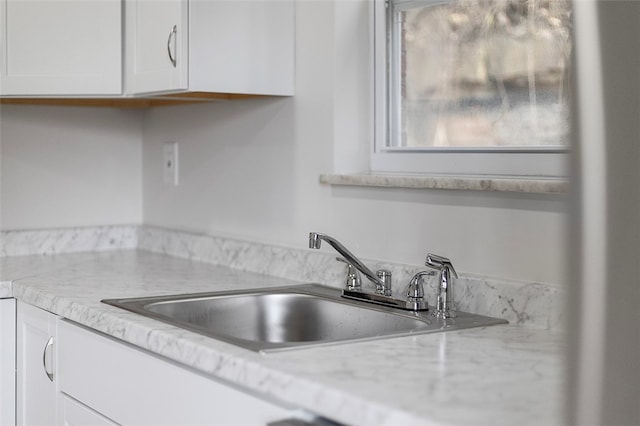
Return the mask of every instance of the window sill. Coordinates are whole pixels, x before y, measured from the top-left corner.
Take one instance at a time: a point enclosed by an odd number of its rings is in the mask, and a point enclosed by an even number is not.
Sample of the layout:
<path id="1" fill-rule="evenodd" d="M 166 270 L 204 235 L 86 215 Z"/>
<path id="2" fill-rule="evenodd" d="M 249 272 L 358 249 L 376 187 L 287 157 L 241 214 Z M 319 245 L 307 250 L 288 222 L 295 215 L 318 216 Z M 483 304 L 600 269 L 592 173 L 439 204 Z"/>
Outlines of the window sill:
<path id="1" fill-rule="evenodd" d="M 569 183 L 567 179 L 536 177 L 480 176 L 434 175 L 403 175 L 381 174 L 322 174 L 319 179 L 320 183 L 332 185 L 393 188 L 428 189 L 451 190 L 478 191 L 510 192 L 539 194 L 564 194 L 568 192 Z"/>

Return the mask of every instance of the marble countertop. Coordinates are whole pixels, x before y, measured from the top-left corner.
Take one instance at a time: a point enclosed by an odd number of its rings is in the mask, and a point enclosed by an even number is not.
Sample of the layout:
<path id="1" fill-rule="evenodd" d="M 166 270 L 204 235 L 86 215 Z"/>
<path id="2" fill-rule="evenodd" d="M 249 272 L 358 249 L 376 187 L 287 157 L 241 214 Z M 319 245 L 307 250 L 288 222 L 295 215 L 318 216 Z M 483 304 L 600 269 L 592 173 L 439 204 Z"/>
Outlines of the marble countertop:
<path id="1" fill-rule="evenodd" d="M 294 281 L 141 251 L 125 250 L 110 252 L 0 258 L 0 297 L 14 297 L 101 332 L 163 356 L 273 400 L 282 401 L 344 423 L 356 425 L 545 425 L 562 424 L 563 390 L 563 334 L 510 325 L 292 350 L 265 354 L 253 352 L 99 303 L 102 298 L 118 298 L 287 285 Z"/>

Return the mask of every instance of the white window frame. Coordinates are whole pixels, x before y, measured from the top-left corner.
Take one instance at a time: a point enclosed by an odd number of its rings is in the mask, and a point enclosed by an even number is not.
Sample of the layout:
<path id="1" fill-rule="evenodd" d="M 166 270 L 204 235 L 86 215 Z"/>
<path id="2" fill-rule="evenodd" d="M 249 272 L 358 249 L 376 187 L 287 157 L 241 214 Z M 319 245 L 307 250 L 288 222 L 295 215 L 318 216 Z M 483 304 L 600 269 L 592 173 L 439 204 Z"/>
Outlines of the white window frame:
<path id="1" fill-rule="evenodd" d="M 392 109 L 387 107 L 390 97 L 386 76 L 391 72 L 387 65 L 388 50 L 387 45 L 387 0 L 373 0 L 371 21 L 373 30 L 373 56 L 374 140 L 370 165 L 371 172 L 420 174 L 481 175 L 537 177 L 566 177 L 568 173 L 568 149 L 559 147 L 545 148 L 518 147 L 512 148 L 400 148 L 386 146 L 390 136 L 389 124 L 394 110 L 397 114 L 398 108 Z M 399 0 L 406 8 L 418 5 L 434 5 L 446 3 L 456 0 Z"/>

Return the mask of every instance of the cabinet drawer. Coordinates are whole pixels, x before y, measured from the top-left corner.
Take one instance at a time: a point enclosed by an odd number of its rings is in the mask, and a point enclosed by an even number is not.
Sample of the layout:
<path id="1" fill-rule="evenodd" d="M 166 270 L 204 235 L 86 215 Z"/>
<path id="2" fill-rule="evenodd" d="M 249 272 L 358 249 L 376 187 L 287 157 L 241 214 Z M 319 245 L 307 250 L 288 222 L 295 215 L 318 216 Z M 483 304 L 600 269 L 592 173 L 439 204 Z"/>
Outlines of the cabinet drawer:
<path id="1" fill-rule="evenodd" d="M 142 424 L 166 425 L 187 424 L 263 425 L 269 422 L 287 417 L 289 410 L 273 404 L 176 365 L 151 354 L 110 338 L 87 330 L 62 319 L 58 326 L 58 364 L 59 390 L 114 421 L 123 425 Z"/>
<path id="2" fill-rule="evenodd" d="M 67 395 L 61 394 L 60 408 L 62 419 L 61 424 L 65 426 L 118 426 L 110 420 L 75 400 Z"/>

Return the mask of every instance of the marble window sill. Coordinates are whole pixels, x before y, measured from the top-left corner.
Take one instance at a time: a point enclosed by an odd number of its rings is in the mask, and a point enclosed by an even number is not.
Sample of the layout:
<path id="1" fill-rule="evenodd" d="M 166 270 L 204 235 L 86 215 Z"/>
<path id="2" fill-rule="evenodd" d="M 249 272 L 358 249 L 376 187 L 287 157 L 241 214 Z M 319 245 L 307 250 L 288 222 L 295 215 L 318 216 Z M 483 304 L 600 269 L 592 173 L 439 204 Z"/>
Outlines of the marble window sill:
<path id="1" fill-rule="evenodd" d="M 568 179 L 536 177 L 480 176 L 432 175 L 403 175 L 381 174 L 320 174 L 320 183 L 332 185 L 376 187 L 385 188 L 436 189 L 445 190 L 488 191 L 540 194 L 564 194 L 568 192 L 569 183 Z"/>

